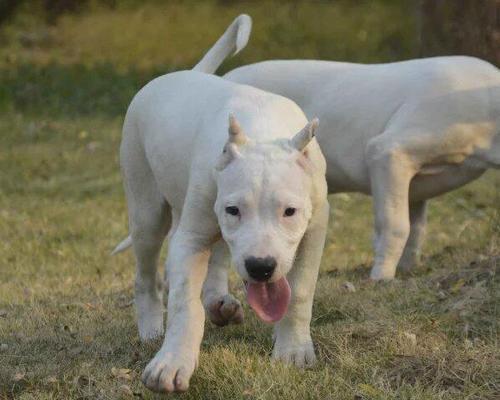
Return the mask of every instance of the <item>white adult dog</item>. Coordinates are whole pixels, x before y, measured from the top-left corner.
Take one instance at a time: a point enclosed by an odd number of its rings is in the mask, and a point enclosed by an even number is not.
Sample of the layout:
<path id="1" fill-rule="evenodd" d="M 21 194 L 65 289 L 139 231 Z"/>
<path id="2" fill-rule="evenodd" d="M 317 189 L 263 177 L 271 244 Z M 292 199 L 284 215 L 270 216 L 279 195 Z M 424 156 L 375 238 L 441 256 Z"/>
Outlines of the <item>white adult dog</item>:
<path id="1" fill-rule="evenodd" d="M 375 256 L 370 278 L 377 280 L 394 278 L 398 264 L 403 269 L 408 269 L 417 262 L 426 222 L 426 200 L 459 187 L 479 177 L 487 168 L 500 168 L 500 70 L 486 62 L 472 57 L 438 57 L 385 64 L 368 65 L 310 60 L 268 61 L 238 68 L 223 76 L 228 80 L 246 84 L 287 97 L 295 101 L 308 116 L 318 116 L 322 123 L 317 137 L 327 162 L 327 180 L 330 193 L 347 192 L 360 192 L 373 195 L 375 218 L 374 250 Z"/>
<path id="2" fill-rule="evenodd" d="M 485 61 L 468 57 L 439 57 L 386 64 L 367 65 L 319 61 L 270 61 L 242 67 L 228 73 L 225 78 L 283 95 L 297 102 L 307 115 L 316 114 L 322 122 L 318 137 L 327 162 L 327 180 L 330 193 L 347 192 L 360 192 L 374 196 L 375 232 L 374 240 L 375 256 L 371 279 L 394 279 L 397 265 L 406 270 L 417 262 L 426 222 L 426 200 L 457 188 L 479 177 L 487 168 L 500 168 L 500 70 Z"/>
<path id="3" fill-rule="evenodd" d="M 134 97 L 125 117 L 120 156 L 128 204 L 130 236 L 114 250 L 122 251 L 132 243 L 137 262 L 135 291 L 139 333 L 142 339 L 154 338 L 163 333 L 162 295 L 157 275 L 158 254 L 168 231 L 169 249 L 166 265 L 169 286 L 167 331 L 162 347 L 143 372 L 143 383 L 153 391 L 185 391 L 197 363 L 205 317 L 200 297 L 206 274 L 219 259 L 210 256 L 212 246 L 222 237 L 229 246 L 233 261 L 241 278 L 247 283 L 247 300 L 263 320 L 276 323 L 273 357 L 301 366 L 313 362 L 315 357 L 309 329 L 313 296 L 328 220 L 327 186 L 325 178 L 326 164 L 314 136 L 317 123 L 314 119 L 310 124 L 298 106 L 286 98 L 200 72 L 210 71 L 233 51 L 239 51 L 247 42 L 250 24 L 249 17 L 240 16 L 229 28 L 216 45 L 193 70 L 168 74 L 151 81 Z"/>

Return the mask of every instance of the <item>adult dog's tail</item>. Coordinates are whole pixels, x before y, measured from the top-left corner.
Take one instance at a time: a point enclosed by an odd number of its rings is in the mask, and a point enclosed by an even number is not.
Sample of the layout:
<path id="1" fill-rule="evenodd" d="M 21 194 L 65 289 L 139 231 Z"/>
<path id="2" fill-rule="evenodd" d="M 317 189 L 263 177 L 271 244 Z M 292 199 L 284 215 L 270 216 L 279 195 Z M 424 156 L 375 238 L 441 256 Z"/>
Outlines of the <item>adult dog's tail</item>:
<path id="1" fill-rule="evenodd" d="M 210 74 L 214 73 L 228 56 L 236 54 L 246 46 L 251 32 L 252 20 L 247 14 L 241 14 L 234 20 L 224 33 L 214 45 L 196 65 L 193 70 Z"/>

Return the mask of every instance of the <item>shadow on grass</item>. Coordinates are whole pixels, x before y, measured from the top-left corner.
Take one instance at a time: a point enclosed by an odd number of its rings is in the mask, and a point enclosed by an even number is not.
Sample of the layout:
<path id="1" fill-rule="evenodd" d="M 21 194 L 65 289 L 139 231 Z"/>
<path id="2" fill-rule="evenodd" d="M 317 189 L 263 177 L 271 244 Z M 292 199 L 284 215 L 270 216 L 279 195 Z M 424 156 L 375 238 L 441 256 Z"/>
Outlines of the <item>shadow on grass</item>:
<path id="1" fill-rule="evenodd" d="M 22 64 L 16 67 L 0 69 L 0 109 L 6 110 L 11 109 L 40 116 L 63 116 L 67 117 L 95 115 L 114 116 L 124 115 L 128 105 L 135 94 L 141 87 L 153 78 L 172 71 L 167 67 L 158 67 L 154 70 L 142 71 L 132 69 L 122 72 L 110 64 L 102 64 L 90 67 L 80 64 L 69 65 L 55 64 L 44 66 L 39 66 L 32 64 Z"/>

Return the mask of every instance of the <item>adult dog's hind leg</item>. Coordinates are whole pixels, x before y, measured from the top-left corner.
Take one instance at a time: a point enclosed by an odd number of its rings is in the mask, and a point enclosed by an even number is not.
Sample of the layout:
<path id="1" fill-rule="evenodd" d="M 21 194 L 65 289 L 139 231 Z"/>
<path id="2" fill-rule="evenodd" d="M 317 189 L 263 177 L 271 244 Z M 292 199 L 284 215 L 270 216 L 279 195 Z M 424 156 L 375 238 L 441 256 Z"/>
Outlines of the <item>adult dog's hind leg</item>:
<path id="1" fill-rule="evenodd" d="M 385 142 L 379 139 L 381 141 L 372 143 L 368 153 L 372 194 L 374 203 L 375 221 L 375 260 L 370 276 L 373 280 L 394 279 L 397 265 L 401 257 L 410 232 L 409 201 L 409 186 L 415 172 L 409 157 L 401 150 L 393 147 L 385 148 Z"/>
<path id="2" fill-rule="evenodd" d="M 419 263 L 420 259 L 420 251 L 422 243 L 424 239 L 427 219 L 426 213 L 427 205 L 426 207 L 427 201 L 411 202 L 409 206 L 410 228 L 410 232 L 403 253 L 399 262 L 398 267 L 405 271 L 407 271 Z"/>
<path id="3" fill-rule="evenodd" d="M 243 310 L 241 304 L 235 297 L 230 294 L 228 288 L 228 272 L 230 261 L 230 255 L 226 243 L 221 239 L 213 245 L 211 256 L 209 262 L 207 276 L 203 286 L 203 301 L 204 307 L 211 321 L 218 326 L 223 326 L 233 323 L 237 324 L 243 322 Z"/>

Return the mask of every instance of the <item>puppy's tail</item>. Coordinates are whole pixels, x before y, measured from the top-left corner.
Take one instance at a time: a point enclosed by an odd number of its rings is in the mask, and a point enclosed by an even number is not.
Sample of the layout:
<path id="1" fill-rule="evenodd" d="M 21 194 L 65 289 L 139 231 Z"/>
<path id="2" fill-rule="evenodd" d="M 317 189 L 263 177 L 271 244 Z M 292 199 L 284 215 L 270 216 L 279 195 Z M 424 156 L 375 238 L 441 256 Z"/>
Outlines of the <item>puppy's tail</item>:
<path id="1" fill-rule="evenodd" d="M 251 17 L 245 14 L 241 14 L 234 20 L 224 33 L 214 45 L 196 65 L 193 70 L 210 74 L 214 73 L 228 56 L 237 54 L 240 51 L 246 46 L 251 32 L 252 22 Z"/>
<path id="2" fill-rule="evenodd" d="M 118 244 L 112 252 L 111 254 L 112 256 L 119 253 L 124 251 L 129 248 L 132 244 L 132 238 L 130 234 L 128 237 Z"/>
<path id="3" fill-rule="evenodd" d="M 210 74 L 212 75 L 229 55 L 235 55 L 247 45 L 251 32 L 252 22 L 251 17 L 245 14 L 241 14 L 230 25 L 219 39 L 198 63 L 194 66 L 193 70 Z M 130 235 L 125 239 L 119 243 L 111 253 L 113 255 L 120 253 L 132 246 L 132 239 Z"/>

